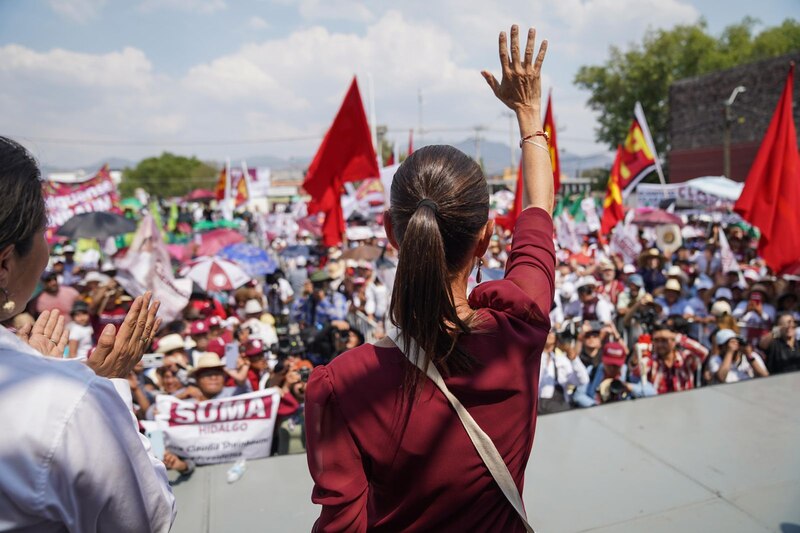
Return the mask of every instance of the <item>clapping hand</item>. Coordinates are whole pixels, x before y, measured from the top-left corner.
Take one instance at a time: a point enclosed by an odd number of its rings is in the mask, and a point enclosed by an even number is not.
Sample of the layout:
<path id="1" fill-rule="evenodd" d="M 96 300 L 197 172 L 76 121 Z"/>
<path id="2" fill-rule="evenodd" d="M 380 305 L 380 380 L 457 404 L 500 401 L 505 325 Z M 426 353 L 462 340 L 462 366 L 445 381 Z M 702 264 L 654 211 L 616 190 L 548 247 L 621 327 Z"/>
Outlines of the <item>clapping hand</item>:
<path id="1" fill-rule="evenodd" d="M 152 295 L 150 291 L 135 299 L 122 324 L 117 332 L 115 327 L 110 324 L 104 328 L 98 340 L 97 346 L 88 358 L 87 363 L 97 375 L 109 378 L 126 378 L 140 360 L 145 350 L 150 343 L 152 334 L 158 330 L 162 320 L 156 317 L 159 306 L 159 301 L 151 299 Z"/>
<path id="2" fill-rule="evenodd" d="M 43 311 L 39 316 L 33 325 L 27 324 L 20 329 L 17 333 L 18 337 L 32 347 L 44 355 L 62 358 L 69 338 L 68 330 L 64 327 L 64 318 L 57 309 L 51 311 Z"/>
<path id="3" fill-rule="evenodd" d="M 541 68 L 547 49 L 547 41 L 543 39 L 534 62 L 533 54 L 536 32 L 534 28 L 529 29 L 523 61 L 520 60 L 519 37 L 519 30 L 517 25 L 513 25 L 511 29 L 511 44 L 510 49 L 511 59 L 509 60 L 507 41 L 505 32 L 501 32 L 499 38 L 499 53 L 502 72 L 502 77 L 500 82 L 488 71 L 481 72 L 497 98 L 511 109 L 518 112 L 524 109 L 532 109 L 539 110 L 541 103 L 541 80 L 540 76 Z"/>

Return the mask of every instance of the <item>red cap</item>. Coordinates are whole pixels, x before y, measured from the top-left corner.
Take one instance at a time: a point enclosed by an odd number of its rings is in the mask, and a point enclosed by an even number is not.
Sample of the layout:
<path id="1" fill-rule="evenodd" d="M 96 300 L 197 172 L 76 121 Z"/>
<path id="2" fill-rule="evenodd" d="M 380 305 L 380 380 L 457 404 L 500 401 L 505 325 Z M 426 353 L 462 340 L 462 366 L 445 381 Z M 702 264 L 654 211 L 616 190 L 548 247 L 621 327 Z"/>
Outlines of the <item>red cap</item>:
<path id="1" fill-rule="evenodd" d="M 190 329 L 190 335 L 194 336 L 199 335 L 208 334 L 209 328 L 206 322 L 201 320 L 199 320 L 192 323 Z"/>
<path id="2" fill-rule="evenodd" d="M 207 320 L 207 324 L 209 328 L 217 327 L 221 326 L 222 322 L 219 316 L 215 315 L 211 315 Z"/>
<path id="3" fill-rule="evenodd" d="M 258 356 L 262 356 L 265 350 L 262 340 L 254 339 L 247 344 L 244 355 L 248 357 Z"/>
<path id="4" fill-rule="evenodd" d="M 614 342 L 610 342 L 605 344 L 602 350 L 602 363 L 605 365 L 611 365 L 622 366 L 625 362 L 626 357 L 624 348 L 620 343 Z"/>

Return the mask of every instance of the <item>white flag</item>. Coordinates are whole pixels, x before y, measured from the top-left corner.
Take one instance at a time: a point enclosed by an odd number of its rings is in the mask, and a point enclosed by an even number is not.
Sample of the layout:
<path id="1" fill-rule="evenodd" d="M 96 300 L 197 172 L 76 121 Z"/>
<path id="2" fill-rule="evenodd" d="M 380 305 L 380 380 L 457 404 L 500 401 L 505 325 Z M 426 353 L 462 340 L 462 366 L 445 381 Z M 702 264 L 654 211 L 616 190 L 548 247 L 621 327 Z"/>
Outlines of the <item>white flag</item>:
<path id="1" fill-rule="evenodd" d="M 132 296 L 139 296 L 151 289 L 154 298 L 160 301 L 159 315 L 167 322 L 176 319 L 188 304 L 193 283 L 188 279 L 174 279 L 169 255 L 159 230 L 151 214 L 147 212 L 143 218 L 125 257 L 116 261 L 118 272 L 116 279 L 123 288 Z"/>
<path id="2" fill-rule="evenodd" d="M 724 230 L 720 227 L 719 234 L 720 255 L 723 273 L 732 272 L 740 272 L 740 267 L 730 247 L 726 236 Z"/>

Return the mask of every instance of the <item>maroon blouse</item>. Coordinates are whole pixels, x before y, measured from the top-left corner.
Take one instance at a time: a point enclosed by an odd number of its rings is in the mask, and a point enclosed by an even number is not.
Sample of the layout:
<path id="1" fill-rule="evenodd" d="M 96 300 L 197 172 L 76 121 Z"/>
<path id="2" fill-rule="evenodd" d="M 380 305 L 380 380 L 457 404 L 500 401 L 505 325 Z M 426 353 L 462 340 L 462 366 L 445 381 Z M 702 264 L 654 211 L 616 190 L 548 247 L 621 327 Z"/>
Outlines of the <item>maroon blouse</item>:
<path id="1" fill-rule="evenodd" d="M 323 508 L 314 530 L 335 532 L 388 531 L 524 531 L 524 527 L 479 456 L 455 412 L 441 392 L 427 379 L 419 400 L 408 410 L 402 386 L 405 367 L 410 364 L 398 348 L 384 348 L 366 344 L 339 356 L 328 365 L 315 368 L 307 385 L 305 412 L 309 470 L 315 483 L 311 500 Z M 480 310 L 481 327 L 458 342 L 479 362 L 473 374 L 446 378 L 446 384 L 495 443 L 520 491 L 534 437 L 540 358 L 549 327 L 549 310 L 553 299 L 555 259 L 552 219 L 543 209 L 529 208 L 518 219 L 504 280 L 481 283 L 468 298 L 472 308 Z"/>

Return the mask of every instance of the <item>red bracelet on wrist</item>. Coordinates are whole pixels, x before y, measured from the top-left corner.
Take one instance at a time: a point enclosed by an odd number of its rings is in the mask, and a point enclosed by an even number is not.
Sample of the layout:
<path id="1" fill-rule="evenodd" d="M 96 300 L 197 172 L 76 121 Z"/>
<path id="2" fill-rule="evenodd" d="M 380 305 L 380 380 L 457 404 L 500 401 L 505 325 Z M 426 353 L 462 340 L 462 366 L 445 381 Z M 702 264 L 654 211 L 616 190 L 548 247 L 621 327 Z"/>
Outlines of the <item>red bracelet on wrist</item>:
<path id="1" fill-rule="evenodd" d="M 549 146 L 549 136 L 547 132 L 539 130 L 531 134 L 526 136 L 521 139 L 519 144 L 522 149 L 524 143 L 538 136 L 544 137 L 546 142 Z"/>

